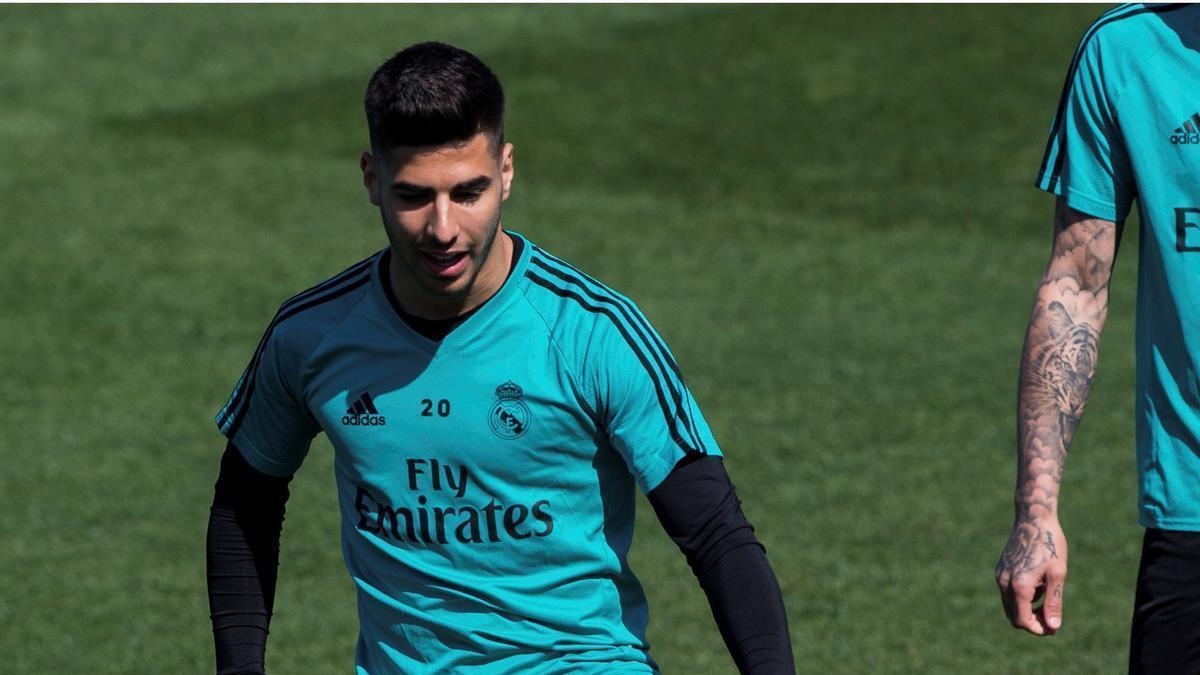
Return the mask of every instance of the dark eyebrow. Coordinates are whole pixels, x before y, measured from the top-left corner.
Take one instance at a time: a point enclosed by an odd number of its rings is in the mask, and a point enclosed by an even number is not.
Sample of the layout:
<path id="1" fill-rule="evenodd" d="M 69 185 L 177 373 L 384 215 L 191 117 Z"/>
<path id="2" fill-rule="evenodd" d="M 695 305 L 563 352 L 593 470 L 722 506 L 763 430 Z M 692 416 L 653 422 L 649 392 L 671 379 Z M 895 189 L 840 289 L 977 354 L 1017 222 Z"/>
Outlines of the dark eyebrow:
<path id="1" fill-rule="evenodd" d="M 452 188 L 456 191 L 468 191 L 483 190 L 490 186 L 492 182 L 492 178 L 488 176 L 478 176 L 478 177 L 465 181 L 460 182 Z M 402 181 L 396 181 L 391 185 L 392 190 L 420 194 L 433 191 L 433 189 L 425 186 L 416 185 Z"/>
<path id="2" fill-rule="evenodd" d="M 427 187 L 412 184 L 402 181 L 397 181 L 391 186 L 393 190 L 415 193 L 422 193 L 432 191 L 432 189 Z"/>
<path id="3" fill-rule="evenodd" d="M 490 186 L 493 178 L 486 176 L 480 176 L 470 180 L 461 182 L 455 186 L 454 190 L 471 191 L 481 191 Z"/>

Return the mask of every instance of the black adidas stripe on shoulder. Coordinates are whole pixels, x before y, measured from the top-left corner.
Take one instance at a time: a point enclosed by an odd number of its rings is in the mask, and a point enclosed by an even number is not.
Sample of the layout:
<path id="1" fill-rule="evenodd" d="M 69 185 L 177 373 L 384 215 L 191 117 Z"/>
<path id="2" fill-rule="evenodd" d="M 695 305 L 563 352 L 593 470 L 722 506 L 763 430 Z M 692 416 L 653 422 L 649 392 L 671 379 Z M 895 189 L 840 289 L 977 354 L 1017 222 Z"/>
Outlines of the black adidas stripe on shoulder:
<path id="1" fill-rule="evenodd" d="M 1112 23 L 1148 13 L 1160 14 L 1187 7 L 1187 4 L 1167 4 L 1137 7 L 1125 3 L 1105 13 L 1092 24 L 1081 39 L 1069 67 L 1049 136 L 1038 176 L 1040 181 L 1046 176 L 1053 154 L 1054 160 L 1047 184 L 1048 190 L 1054 190 L 1060 178 L 1064 158 L 1065 126 L 1062 121 L 1082 56 L 1089 42 L 1101 28 Z"/>
<path id="2" fill-rule="evenodd" d="M 581 280 L 586 280 L 596 287 L 603 290 L 615 302 L 619 305 L 628 308 L 632 316 L 631 323 L 642 326 L 658 349 L 678 380 L 682 383 L 682 374 L 676 362 L 671 356 L 668 349 L 661 339 L 628 299 L 621 297 L 602 283 L 568 262 L 549 253 L 533 244 L 533 249 L 544 258 L 574 273 Z"/>
<path id="3" fill-rule="evenodd" d="M 290 298 L 282 304 L 261 338 L 253 356 L 246 368 L 236 390 L 223 410 L 218 422 L 222 428 L 233 419 L 226 436 L 231 438 L 235 435 L 243 420 L 254 390 L 258 368 L 266 345 L 277 326 L 287 319 L 311 308 L 337 298 L 360 287 L 371 279 L 371 266 L 378 256 L 376 254 L 348 268 L 341 273 Z"/>
<path id="4" fill-rule="evenodd" d="M 573 301 L 586 311 L 606 316 L 618 330 L 648 374 L 653 384 L 658 402 L 671 437 L 685 455 L 705 454 L 701 448 L 692 446 L 680 435 L 663 390 L 661 379 L 640 348 L 611 308 L 604 305 L 593 304 L 572 289 L 560 287 L 552 281 L 542 276 L 535 270 L 529 268 L 524 275 L 530 281 L 556 295 Z"/>
<path id="5" fill-rule="evenodd" d="M 1132 8 L 1138 3 L 1122 3 L 1113 7 L 1107 11 L 1101 14 L 1097 21 L 1107 18 L 1114 15 Z"/>
<path id="6" fill-rule="evenodd" d="M 280 311 L 299 302 L 312 297 L 323 291 L 338 285 L 350 278 L 371 267 L 379 258 L 382 251 L 358 262 L 332 277 L 293 296 L 281 304 Z"/>
<path id="7" fill-rule="evenodd" d="M 648 334 L 677 378 L 682 383 L 682 374 L 677 364 L 670 354 L 666 346 L 645 319 L 639 313 L 631 301 L 618 295 L 601 282 L 597 280 L 568 262 L 549 253 L 533 244 L 534 251 L 546 259 L 575 274 L 578 280 L 585 280 L 604 292 L 611 300 L 628 309 L 631 315 L 631 323 L 642 326 Z M 530 260 L 536 261 L 536 257 Z"/>
<path id="8" fill-rule="evenodd" d="M 244 384 L 246 378 L 254 369 L 260 357 L 265 345 L 275 326 L 281 319 L 281 315 L 290 309 L 336 286 L 357 275 L 369 267 L 375 256 L 360 261 L 336 275 L 293 296 L 282 303 L 277 311 L 275 316 L 262 336 L 250 361 L 243 373 L 243 378 L 239 384 Z M 238 396 L 244 391 L 244 387 L 239 387 L 226 405 L 225 412 L 232 412 Z M 228 414 L 224 414 L 224 418 L 228 419 Z"/>
<path id="9" fill-rule="evenodd" d="M 605 297 L 618 306 L 626 308 L 628 313 L 623 312 L 630 323 L 636 328 L 640 326 L 644 333 L 643 337 L 649 346 L 651 353 L 655 354 L 655 347 L 675 377 L 682 391 L 685 387 L 682 372 L 665 344 L 657 333 L 630 300 L 620 295 L 602 283 L 565 260 L 561 259 L 530 243 L 536 254 L 576 275 L 576 283 L 585 288 L 584 279 L 603 293 Z M 688 403 L 688 411 L 680 411 L 685 425 L 697 447 L 707 455 L 708 450 L 703 440 L 691 424 L 691 409 L 687 399 L 680 400 L 681 395 L 676 394 L 676 403 L 678 407 Z M 666 376 L 667 383 L 675 394 L 671 378 Z"/>
<path id="10" fill-rule="evenodd" d="M 628 324 L 657 369 L 656 374 L 662 378 L 676 410 L 677 419 L 682 423 L 692 445 L 699 450 L 707 450 L 692 421 L 688 401 L 685 395 L 682 374 L 673 358 L 653 329 L 640 315 L 631 302 L 618 296 L 604 285 L 581 272 L 577 269 L 539 249 L 534 249 L 537 253 L 575 272 L 578 276 L 546 263 L 535 255 L 530 261 L 546 273 L 582 291 L 590 300 L 612 306 L 618 311 Z M 592 285 L 586 284 L 581 277 L 591 281 Z M 674 373 L 676 382 L 671 379 L 669 372 Z"/>

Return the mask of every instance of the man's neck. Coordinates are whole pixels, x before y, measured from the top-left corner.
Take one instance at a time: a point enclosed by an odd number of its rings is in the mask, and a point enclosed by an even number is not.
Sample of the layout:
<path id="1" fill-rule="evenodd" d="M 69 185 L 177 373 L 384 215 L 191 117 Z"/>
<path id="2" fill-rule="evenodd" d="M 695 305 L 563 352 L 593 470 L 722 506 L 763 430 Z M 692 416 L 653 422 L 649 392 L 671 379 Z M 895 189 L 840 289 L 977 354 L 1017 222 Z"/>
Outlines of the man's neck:
<path id="1" fill-rule="evenodd" d="M 391 256 L 389 267 L 389 280 L 394 296 L 407 314 L 430 320 L 450 319 L 471 312 L 495 295 L 505 282 L 513 263 L 514 245 L 511 237 L 501 228 L 497 234 L 491 250 L 467 294 L 462 297 L 437 297 L 425 291 L 415 284 L 408 273 L 402 269 L 396 255 Z"/>

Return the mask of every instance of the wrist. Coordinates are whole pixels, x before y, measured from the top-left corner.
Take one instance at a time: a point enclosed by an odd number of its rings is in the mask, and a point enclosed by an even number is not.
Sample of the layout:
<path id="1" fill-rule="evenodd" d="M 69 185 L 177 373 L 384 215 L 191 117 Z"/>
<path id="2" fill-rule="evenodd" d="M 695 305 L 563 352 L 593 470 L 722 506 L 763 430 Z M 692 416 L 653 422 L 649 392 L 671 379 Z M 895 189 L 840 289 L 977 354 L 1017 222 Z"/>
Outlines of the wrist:
<path id="1" fill-rule="evenodd" d="M 1039 501 L 1035 503 L 1023 503 L 1018 501 L 1015 505 L 1014 514 L 1014 524 L 1037 522 L 1053 523 L 1057 524 L 1058 520 L 1057 509 L 1057 502 Z"/>

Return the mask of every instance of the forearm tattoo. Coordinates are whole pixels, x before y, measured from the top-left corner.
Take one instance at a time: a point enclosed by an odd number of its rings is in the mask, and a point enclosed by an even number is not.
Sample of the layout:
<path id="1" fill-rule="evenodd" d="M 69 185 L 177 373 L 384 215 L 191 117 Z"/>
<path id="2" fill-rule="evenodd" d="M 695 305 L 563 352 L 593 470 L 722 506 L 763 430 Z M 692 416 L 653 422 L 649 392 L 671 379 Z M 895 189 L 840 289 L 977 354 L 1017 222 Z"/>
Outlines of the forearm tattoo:
<path id="1" fill-rule="evenodd" d="M 1057 220 L 1054 253 L 1041 284 L 1028 329 L 1021 365 L 1017 416 L 1018 454 L 1015 527 L 998 565 L 1016 575 L 1027 571 L 1046 559 L 1059 557 L 1053 534 L 1037 524 L 1039 518 L 1056 515 L 1059 488 L 1068 448 L 1085 408 L 1095 372 L 1100 333 L 1107 311 L 1108 284 L 1115 253 L 1115 229 L 1111 222 L 1084 219 L 1070 222 L 1061 211 Z"/>
<path id="2" fill-rule="evenodd" d="M 1096 327 L 1084 321 L 1075 321 L 1060 301 L 1051 301 L 1040 317 L 1035 310 L 1035 321 L 1040 320 L 1045 329 L 1046 338 L 1028 345 L 1022 364 L 1018 416 L 1019 444 L 1018 508 L 1030 516 L 1054 514 L 1066 453 L 1084 410 L 1093 379 L 1098 347 L 1099 333 Z"/>

